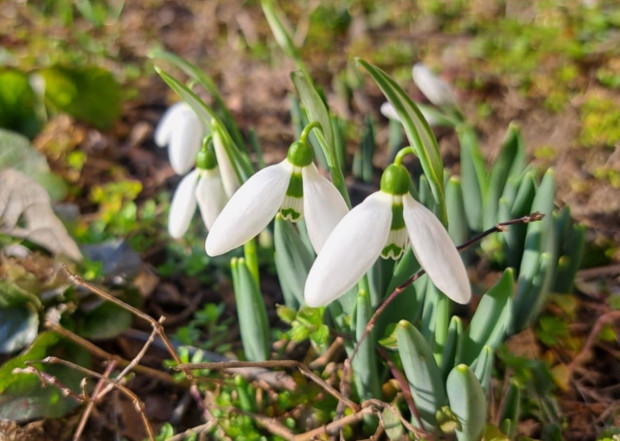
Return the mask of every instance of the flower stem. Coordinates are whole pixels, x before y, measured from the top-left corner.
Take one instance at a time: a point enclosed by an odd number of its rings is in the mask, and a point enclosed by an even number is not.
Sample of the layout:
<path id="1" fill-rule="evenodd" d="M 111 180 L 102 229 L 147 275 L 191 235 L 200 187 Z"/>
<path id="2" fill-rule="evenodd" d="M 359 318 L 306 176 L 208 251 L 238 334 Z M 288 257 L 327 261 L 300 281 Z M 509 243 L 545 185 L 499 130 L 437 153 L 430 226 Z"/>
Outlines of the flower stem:
<path id="1" fill-rule="evenodd" d="M 307 143 L 307 139 L 312 129 L 317 128 L 321 128 L 321 124 L 317 121 L 313 121 L 304 127 L 304 128 L 300 136 L 300 142 L 305 143 Z"/>
<path id="2" fill-rule="evenodd" d="M 415 154 L 413 147 L 409 146 L 407 146 L 398 151 L 393 162 L 396 165 L 401 165 L 402 161 L 406 155 L 411 154 Z"/>

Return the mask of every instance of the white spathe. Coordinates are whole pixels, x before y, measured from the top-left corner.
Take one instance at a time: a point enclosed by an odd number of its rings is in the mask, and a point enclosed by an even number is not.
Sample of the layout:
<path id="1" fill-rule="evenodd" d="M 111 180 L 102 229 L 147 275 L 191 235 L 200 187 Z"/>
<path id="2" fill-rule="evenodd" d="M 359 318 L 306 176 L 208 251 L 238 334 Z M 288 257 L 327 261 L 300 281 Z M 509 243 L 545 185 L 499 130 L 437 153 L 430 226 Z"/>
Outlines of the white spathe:
<path id="1" fill-rule="evenodd" d="M 357 283 L 380 255 L 388 240 L 392 219 L 392 202 L 399 197 L 380 191 L 372 194 L 346 215 L 334 229 L 328 238 L 309 272 L 304 291 L 305 300 L 309 307 L 317 307 L 325 305 L 338 298 Z M 471 296 L 471 289 L 464 265 L 457 250 L 444 227 L 431 211 L 413 199 L 409 193 L 402 196 L 404 220 L 414 254 L 435 285 L 451 299 L 459 303 L 467 303 Z"/>
<path id="2" fill-rule="evenodd" d="M 227 152 L 220 134 L 219 130 L 213 130 L 213 142 L 214 150 L 220 171 L 225 190 L 228 197 L 232 196 L 240 186 L 240 182 L 238 178 L 230 158 Z"/>
<path id="3" fill-rule="evenodd" d="M 183 178 L 176 190 L 171 203 L 168 224 L 169 234 L 174 238 L 181 238 L 187 230 L 198 204 L 205 227 L 210 230 L 215 220 L 225 205 L 227 198 L 217 167 L 209 170 L 194 169 Z"/>
<path id="4" fill-rule="evenodd" d="M 414 65 L 412 69 L 412 76 L 415 83 L 422 93 L 427 97 L 430 102 L 439 107 L 456 107 L 456 99 L 452 87 L 432 72 L 427 66 L 420 62 Z"/>
<path id="5" fill-rule="evenodd" d="M 185 174 L 191 169 L 195 162 L 196 154 L 201 147 L 203 138 L 206 131 L 203 124 L 189 105 L 182 101 L 174 104 L 165 112 L 155 131 L 154 138 L 156 144 L 160 147 L 168 146 L 168 151 L 170 163 L 176 174 Z"/>
<path id="6" fill-rule="evenodd" d="M 232 196 L 216 220 L 205 243 L 205 248 L 208 255 L 216 257 L 242 245 L 266 228 L 283 204 L 292 174 L 297 169 L 286 159 L 279 163 L 262 169 L 245 182 Z M 313 163 L 301 168 L 303 191 L 303 211 L 310 240 L 315 250 L 319 251 L 331 231 L 348 210 L 343 198 L 331 182 L 319 174 Z"/>

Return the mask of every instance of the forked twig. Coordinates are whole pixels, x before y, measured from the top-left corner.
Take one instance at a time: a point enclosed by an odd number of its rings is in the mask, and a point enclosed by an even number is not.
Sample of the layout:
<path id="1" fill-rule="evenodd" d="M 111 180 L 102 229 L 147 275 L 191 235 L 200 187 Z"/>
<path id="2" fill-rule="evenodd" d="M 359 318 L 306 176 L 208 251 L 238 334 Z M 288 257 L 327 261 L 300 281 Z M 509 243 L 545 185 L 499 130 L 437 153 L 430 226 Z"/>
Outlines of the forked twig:
<path id="1" fill-rule="evenodd" d="M 103 391 L 105 383 L 103 380 L 99 380 L 94 389 L 90 399 L 87 404 L 81 416 L 77 427 L 73 436 L 73 441 L 78 441 L 80 438 L 92 411 L 94 409 L 95 403 L 99 398 L 104 396 L 108 391 Z M 110 376 L 116 365 L 116 361 L 110 361 L 107 365 L 103 375 L 107 378 Z M 84 393 L 86 395 L 85 390 Z"/>
<path id="2" fill-rule="evenodd" d="M 100 288 L 86 281 L 78 275 L 72 273 L 67 267 L 63 265 L 63 269 L 72 283 L 85 288 L 108 301 L 117 305 L 130 312 L 140 318 L 150 323 L 157 334 L 166 347 L 171 356 L 178 365 L 182 364 L 181 360 L 165 333 L 163 327 L 163 323 L 165 319 L 163 316 L 156 320 L 152 317 L 136 308 L 111 295 Z M 191 373 L 188 371 L 183 371 L 189 381 L 192 379 Z"/>
<path id="3" fill-rule="evenodd" d="M 119 382 L 104 375 L 86 368 L 77 364 L 53 356 L 49 356 L 41 360 L 37 361 L 25 362 L 30 366 L 34 363 L 58 364 L 63 365 L 81 372 L 86 375 L 94 377 L 112 385 L 126 395 L 133 403 L 142 420 L 144 426 L 150 441 L 155 441 L 154 433 L 145 413 L 145 405 L 135 393 Z"/>

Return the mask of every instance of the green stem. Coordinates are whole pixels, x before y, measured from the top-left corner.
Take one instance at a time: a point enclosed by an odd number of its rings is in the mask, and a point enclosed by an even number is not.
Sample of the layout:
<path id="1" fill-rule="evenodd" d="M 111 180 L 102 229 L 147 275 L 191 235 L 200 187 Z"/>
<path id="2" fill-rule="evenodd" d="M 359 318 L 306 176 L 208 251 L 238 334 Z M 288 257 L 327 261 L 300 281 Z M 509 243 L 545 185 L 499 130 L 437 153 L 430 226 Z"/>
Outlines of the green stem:
<path id="1" fill-rule="evenodd" d="M 322 128 L 321 124 L 317 121 L 313 121 L 304 127 L 304 128 L 300 136 L 300 142 L 307 144 L 307 139 L 312 129 L 317 128 Z"/>
<path id="2" fill-rule="evenodd" d="M 244 244 L 244 253 L 247 267 L 252 275 L 256 282 L 257 286 L 260 286 L 260 281 L 258 261 L 255 239 L 252 239 Z"/>
<path id="3" fill-rule="evenodd" d="M 415 154 L 413 147 L 409 146 L 408 146 L 399 150 L 395 157 L 395 158 L 393 162 L 395 165 L 401 165 L 402 161 L 406 155 L 411 154 Z"/>

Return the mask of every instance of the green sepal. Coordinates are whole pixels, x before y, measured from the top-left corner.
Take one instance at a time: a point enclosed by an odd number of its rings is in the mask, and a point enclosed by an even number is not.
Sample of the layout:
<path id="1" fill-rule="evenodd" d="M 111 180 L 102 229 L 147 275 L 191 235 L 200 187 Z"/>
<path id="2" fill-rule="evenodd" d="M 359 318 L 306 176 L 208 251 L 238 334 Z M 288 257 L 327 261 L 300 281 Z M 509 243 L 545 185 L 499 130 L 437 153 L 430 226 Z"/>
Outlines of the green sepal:
<path id="1" fill-rule="evenodd" d="M 507 268 L 504 272 L 502 278 L 482 297 L 474 315 L 466 331 L 461 352 L 458 359 L 461 363 L 471 364 L 486 345 L 494 349 L 502 341 L 511 325 L 513 304 L 512 299 L 514 288 L 513 268 Z"/>
<path id="2" fill-rule="evenodd" d="M 451 410 L 457 418 L 460 426 L 456 430 L 457 441 L 479 441 L 485 426 L 487 413 L 487 406 L 485 394 L 478 380 L 468 366 L 464 364 L 460 364 L 453 369 L 448 376 L 446 386 L 447 394 Z"/>
<path id="3" fill-rule="evenodd" d="M 404 127 L 409 143 L 413 148 L 429 181 L 433 196 L 438 208 L 437 215 L 444 225 L 447 225 L 447 221 L 443 179 L 444 167 L 435 136 L 427 122 L 418 108 L 405 91 L 386 73 L 382 70 L 362 59 L 356 57 L 356 62 L 364 68 L 371 76 L 395 110 Z"/>
<path id="4" fill-rule="evenodd" d="M 283 294 L 285 303 L 289 307 L 294 308 L 304 303 L 304 289 L 306 278 L 313 261 L 313 255 L 304 243 L 299 234 L 291 223 L 284 220 L 280 214 L 277 214 L 275 218 L 274 239 L 274 246 L 275 250 L 274 259 L 276 270 Z"/>
<path id="5" fill-rule="evenodd" d="M 268 359 L 270 355 L 270 349 L 269 326 L 266 309 L 262 296 L 254 278 L 247 266 L 243 258 L 233 258 L 231 261 L 231 268 L 233 276 L 233 283 L 239 321 L 239 325 L 244 352 L 248 360 L 253 361 L 263 361 Z"/>
<path id="6" fill-rule="evenodd" d="M 430 430 L 436 426 L 435 414 L 446 402 L 446 393 L 441 373 L 435 361 L 431 348 L 420 332 L 409 322 L 403 320 L 398 323 L 397 330 L 397 342 L 399 353 L 412 396 L 421 418 L 425 430 Z M 412 422 L 415 427 L 420 428 L 415 416 Z"/>

